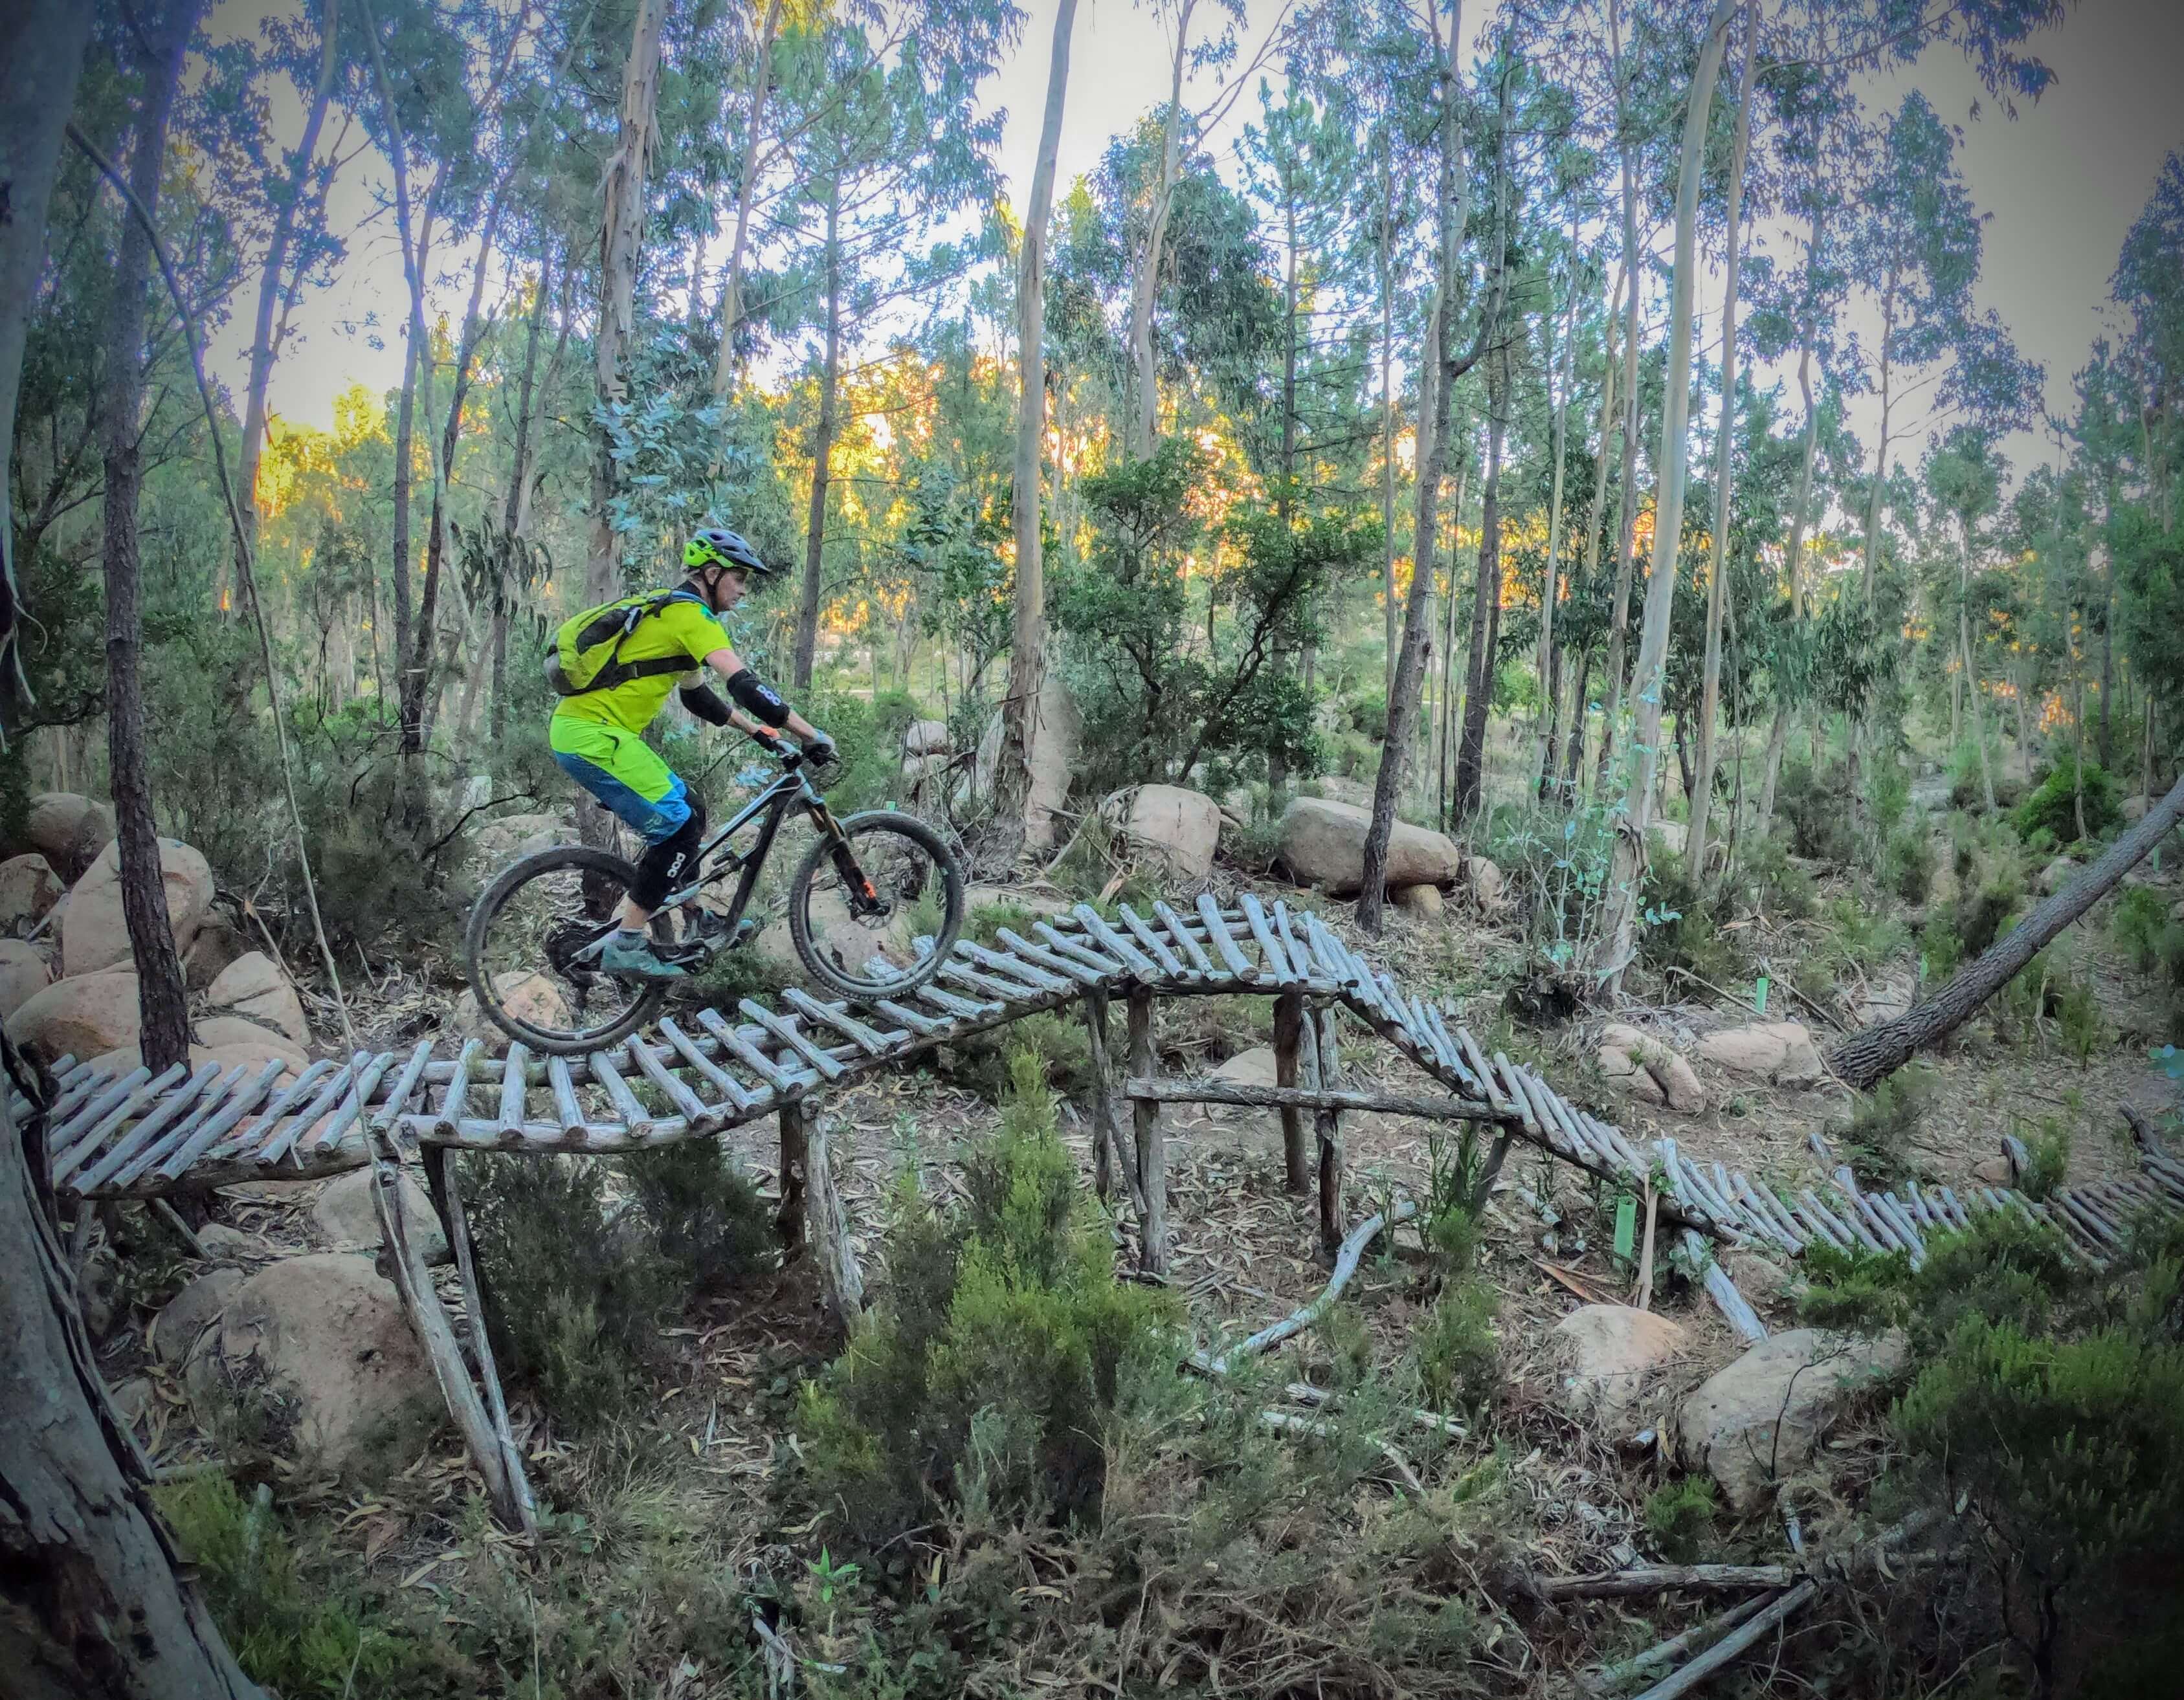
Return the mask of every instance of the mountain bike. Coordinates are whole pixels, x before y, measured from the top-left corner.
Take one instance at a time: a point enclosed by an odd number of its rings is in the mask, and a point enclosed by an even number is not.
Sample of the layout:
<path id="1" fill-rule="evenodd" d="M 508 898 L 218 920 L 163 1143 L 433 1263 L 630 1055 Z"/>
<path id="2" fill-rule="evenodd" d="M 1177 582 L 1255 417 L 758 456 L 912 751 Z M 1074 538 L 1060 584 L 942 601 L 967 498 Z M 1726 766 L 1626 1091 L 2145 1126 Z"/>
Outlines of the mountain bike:
<path id="1" fill-rule="evenodd" d="M 501 871 L 476 901 L 466 927 L 465 965 L 481 1011 L 512 1037 L 537 1051 L 575 1055 L 615 1043 L 657 1016 L 675 986 L 686 986 L 713 959 L 755 935 L 759 925 L 745 914 L 785 818 L 801 810 L 817 832 L 788 881 L 787 917 L 795 953 L 817 983 L 850 1001 L 903 997 L 933 977 L 961 931 L 966 881 L 958 860 L 933 826 L 891 808 L 837 817 L 811 783 L 801 753 L 781 748 L 782 774 L 702 844 L 689 882 L 668 894 L 651 922 L 653 948 L 691 976 L 669 981 L 612 975 L 597 964 L 638 870 L 630 861 L 604 849 L 567 845 L 528 854 Z M 740 849 L 731 841 L 751 826 L 756 834 Z"/>

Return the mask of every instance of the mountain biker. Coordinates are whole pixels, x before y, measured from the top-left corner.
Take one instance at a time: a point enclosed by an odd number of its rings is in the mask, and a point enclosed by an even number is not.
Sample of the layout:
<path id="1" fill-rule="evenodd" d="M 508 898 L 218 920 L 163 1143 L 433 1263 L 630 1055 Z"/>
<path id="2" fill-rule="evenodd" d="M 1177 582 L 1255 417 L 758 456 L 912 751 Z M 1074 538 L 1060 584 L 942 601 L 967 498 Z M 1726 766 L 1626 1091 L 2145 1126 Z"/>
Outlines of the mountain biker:
<path id="1" fill-rule="evenodd" d="M 707 819 L 703 803 L 641 736 L 675 688 L 685 709 L 710 725 L 733 726 L 778 752 L 783 726 L 796 736 L 805 760 L 822 769 L 837 758 L 833 740 L 794 711 L 736 655 L 719 619 L 748 594 L 753 578 L 776 575 L 744 537 L 722 528 L 696 532 L 683 549 L 686 578 L 671 592 L 634 595 L 610 607 L 646 610 L 623 631 L 603 684 L 561 697 L 549 724 L 549 742 L 560 767 L 647 843 L 612 932 L 604 946 L 599 965 L 609 973 L 646 978 L 681 978 L 687 969 L 658 953 L 648 933 L 649 922 L 677 880 L 687 872 L 702 843 Z M 697 673 L 702 667 L 722 677 L 733 708 Z"/>

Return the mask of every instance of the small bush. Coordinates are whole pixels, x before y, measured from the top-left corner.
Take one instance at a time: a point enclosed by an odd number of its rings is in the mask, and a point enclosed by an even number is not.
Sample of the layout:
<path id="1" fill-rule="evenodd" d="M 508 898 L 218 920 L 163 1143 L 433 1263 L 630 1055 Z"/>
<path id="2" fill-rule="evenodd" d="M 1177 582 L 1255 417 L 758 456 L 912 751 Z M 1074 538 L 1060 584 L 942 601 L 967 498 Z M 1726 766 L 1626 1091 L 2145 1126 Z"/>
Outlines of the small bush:
<path id="1" fill-rule="evenodd" d="M 1658 1551 L 1668 1561 L 1677 1564 L 1694 1563 L 1703 1551 L 1719 1508 L 1719 1496 L 1710 1477 L 1688 1476 L 1658 1487 L 1648 1496 L 1642 1510 L 1642 1519 Z"/>
<path id="2" fill-rule="evenodd" d="M 1359 692 L 1346 699 L 1343 707 L 1351 730 L 1376 743 L 1385 741 L 1389 706 L 1384 691 Z"/>
<path id="3" fill-rule="evenodd" d="M 1501 1383 L 1500 1343 L 1492 1326 L 1498 1306 L 1491 1287 L 1479 1280 L 1466 1278 L 1446 1286 L 1413 1339 L 1412 1353 L 1429 1405 L 1437 1410 L 1478 1412 L 1491 1402 Z"/>
<path id="4" fill-rule="evenodd" d="M 2019 1190 L 2031 1199 L 2044 1200 L 2053 1196 L 2063 1185 L 2067 1177 L 2072 1144 L 2070 1135 L 2057 1119 L 2049 1117 L 2028 1133 L 2020 1130 L 2020 1136 L 2028 1153 L 2029 1164 L 2019 1178 Z"/>
<path id="5" fill-rule="evenodd" d="M 771 1265 L 775 1255 L 774 1230 L 764 1202 L 749 1177 L 732 1165 L 719 1143 L 713 1139 L 691 1139 L 621 1159 L 638 1218 L 649 1231 L 659 1253 L 672 1268 L 675 1286 L 685 1290 L 717 1291 Z"/>
<path id="6" fill-rule="evenodd" d="M 1935 857 L 1932 844 L 1921 823 L 1914 821 L 1911 825 L 1892 835 L 1886 843 L 1884 858 L 1883 876 L 1887 886 L 1903 903 L 1914 908 L 1923 906 L 1930 896 L 1935 871 Z"/>
<path id="7" fill-rule="evenodd" d="M 2045 831 L 2057 845 L 2078 842 L 2077 772 L 2075 759 L 2067 756 L 2017 808 L 2011 819 L 2019 833 L 2030 843 L 2036 833 Z M 2097 840 L 2120 819 L 2121 792 L 2115 779 L 2099 766 L 2088 763 L 2084 769 L 2084 837 Z"/>
<path id="8" fill-rule="evenodd" d="M 760 1199 L 711 1141 L 692 1141 L 621 1161 L 630 1197 L 618 1210 L 610 1207 L 608 1164 L 596 1158 L 498 1157 L 468 1160 L 463 1175 L 497 1356 L 504 1369 L 531 1383 L 554 1419 L 580 1431 L 612 1422 L 642 1401 L 660 1323 L 698 1287 L 717 1287 L 766 1264 L 771 1235 Z"/>
<path id="9" fill-rule="evenodd" d="M 950 1078 L 991 1103 L 1000 1103 L 1007 1096 L 1014 1055 L 1020 1051 L 1032 1054 L 1040 1062 L 1048 1086 L 1068 1096 L 1078 1097 L 1089 1091 L 1091 1082 L 1090 1041 L 1081 1020 L 1046 1010 L 1002 1027 L 967 1037 L 949 1047 L 944 1068 Z M 1111 1043 L 1119 1042 L 1120 1035 L 1111 1024 Z"/>
<path id="10" fill-rule="evenodd" d="M 1743 878 L 1751 892 L 1755 908 L 1777 919 L 1796 920 L 1809 919 L 1818 911 L 1818 887 L 1810 875 L 1791 860 L 1778 838 L 1755 838 L 1740 849 Z"/>
<path id="11" fill-rule="evenodd" d="M 288 1695 L 410 1694 L 442 1691 L 433 1677 L 445 1674 L 429 1640 L 419 1635 L 391 1633 L 347 1594 L 327 1592 L 323 1579 L 302 1580 L 292 1542 L 274 1511 L 270 1487 L 262 1486 L 247 1500 L 226 1475 L 203 1474 L 155 1489 L 161 1511 L 205 1596 L 206 1603 L 245 1674 L 269 1690 Z"/>
<path id="12" fill-rule="evenodd" d="M 2171 926 L 2168 918 L 2169 904 L 2160 894 L 2142 886 L 2126 890 L 2117 900 L 2109 925 L 2112 938 L 2135 969 L 2148 973 L 2162 965 L 2166 956 L 2164 936 Z"/>
<path id="13" fill-rule="evenodd" d="M 983 1517 L 1025 1524 L 1080 1514 L 1097 1503 L 1106 1461 L 1100 1438 L 1115 1408 L 1126 1360 L 1173 1353 L 1178 1307 L 1169 1294 L 1116 1281 L 1108 1235 L 1079 1208 L 1073 1163 L 1058 1138 L 1042 1059 L 1027 1049 L 1011 1058 L 1011 1086 L 999 1131 L 965 1163 L 966 1203 L 944 1217 L 933 1213 L 905 1175 L 890 1237 L 890 1301 L 858 1329 L 845 1355 L 801 1394 L 799 1429 L 816 1502 L 852 1543 L 870 1551 L 928 1521 L 937 1502 L 972 1508 Z"/>
<path id="14" fill-rule="evenodd" d="M 1911 1133 L 1916 1129 L 1933 1095 L 1932 1070 L 1914 1064 L 1882 1082 L 1855 1105 L 1849 1120 L 1836 1128 L 1836 1136 L 1853 1169 L 1864 1178 L 1885 1188 L 1916 1174 L 1907 1153 Z"/>
<path id="15" fill-rule="evenodd" d="M 1785 765 L 1777 789 L 1777 810 L 1789 825 L 1793 852 L 1802 858 L 1848 866 L 1857 858 L 1857 839 L 1847 770 L 1836 766 L 1817 772 L 1806 763 L 1794 761 Z"/>
<path id="16" fill-rule="evenodd" d="M 1664 849 L 1650 858 L 1642 882 L 1642 928 L 1639 941 L 1641 959 L 1660 971 L 1677 969 L 1719 985 L 1745 977 L 1750 966 L 1746 953 L 1716 924 L 1717 905 L 1708 901 L 1686 871 L 1681 856 Z"/>

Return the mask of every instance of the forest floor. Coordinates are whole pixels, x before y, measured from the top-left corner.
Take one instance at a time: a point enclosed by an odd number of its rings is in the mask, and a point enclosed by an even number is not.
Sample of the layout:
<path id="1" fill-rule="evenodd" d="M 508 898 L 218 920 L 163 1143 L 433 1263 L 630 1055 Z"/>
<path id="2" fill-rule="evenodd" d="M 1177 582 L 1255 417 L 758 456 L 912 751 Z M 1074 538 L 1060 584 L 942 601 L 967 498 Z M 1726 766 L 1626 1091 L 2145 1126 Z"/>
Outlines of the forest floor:
<path id="1" fill-rule="evenodd" d="M 658 1342 L 658 1377 L 641 1419 L 588 1435 L 516 1390 L 515 1418 L 541 1497 L 556 1510 L 545 1554 L 526 1559 L 485 1521 L 452 1433 L 368 1487 L 261 1458 L 243 1475 L 275 1484 L 297 1572 L 355 1618 L 359 1663 L 374 1635 L 429 1642 L 453 1692 L 675 1696 L 766 1692 L 749 1625 L 754 1600 L 793 1599 L 805 1656 L 850 1669 L 806 1673 L 816 1692 L 910 1693 L 861 1675 L 875 1634 L 869 1594 L 852 1611 L 825 1581 L 834 1564 L 781 1486 L 797 1469 L 796 1388 L 841 1349 L 805 1264 L 694 1302 Z M 1487 1208 L 1479 1277 L 1493 1291 L 1502 1383 L 1477 1436 L 1417 1456 L 1428 1486 L 1460 1503 L 1487 1463 L 1498 1472 L 1499 1519 L 1539 1575 L 1606 1570 L 1659 1556 L 1647 1507 L 1668 1480 L 1658 1449 L 1569 1419 L 1560 1408 L 1553 1326 L 1585 1302 L 1630 1303 L 1638 1272 L 1610 1252 L 1614 1203 L 1574 1171 L 1519 1147 Z M 2008 1131 L 2067 1130 L 2070 1178 L 2085 1181 L 2133 1165 L 2120 1106 L 2172 1109 L 2145 1056 L 2168 1020 L 2158 989 L 2123 960 L 2105 931 L 2111 899 L 2072 932 L 2068 964 L 2093 988 L 2101 1031 L 2086 1057 L 2067 1056 L 2048 1025 L 1975 1020 L 1931 1058 L 1901 1157 L 1917 1175 L 1960 1186 Z M 1697 1065 L 1709 1105 L 1696 1116 L 1637 1103 L 1613 1091 L 1594 1062 L 1598 1019 L 1532 1025 L 1507 1013 L 1528 959 L 1518 924 L 1451 905 L 1429 921 L 1394 911 L 1382 940 L 1357 940 L 1347 904 L 1318 901 L 1318 908 L 1418 993 L 1454 1000 L 1483 1041 L 1534 1065 L 1564 1093 L 1633 1133 L 1673 1135 L 1691 1154 L 1796 1186 L 1825 1172 L 1812 1136 L 1829 1142 L 1855 1106 L 1841 1087 L 1781 1088 Z M 1327 1281 L 1307 1200 L 1285 1192 L 1273 1112 L 1176 1114 L 1169 1123 L 1170 1277 L 1201 1344 L 1234 1340 L 1308 1302 Z M 885 1294 L 889 1203 L 907 1164 L 927 1199 L 944 1207 L 963 1193 L 956 1153 L 995 1126 L 989 1064 L 945 1053 L 912 1071 L 867 1078 L 826 1101 L 853 1238 L 872 1292 Z M 1570 1669 L 1628 1652 L 1692 1621 L 1705 1608 L 1646 1601 L 1598 1603 L 1534 1618 L 1503 1604 L 1474 1635 L 1474 1677 L 1509 1694 L 1565 1692 Z M 1421 1251 L 1400 1234 L 1368 1258 L 1334 1324 L 1287 1347 L 1276 1376 L 1353 1387 L 1395 1373 L 1435 1303 Z M 147 1324 L 195 1267 L 167 1250 L 131 1267 L 103 1362 L 111 1384 L 135 1384 L 136 1431 L 154 1463 L 171 1469 L 237 1461 L 195 1423 L 184 1381 L 147 1351 Z M 1397 1191 L 1417 1197 L 1435 1169 L 1435 1133 L 1421 1121 L 1369 1114 L 1346 1118 L 1351 1220 Z M 1201 1074 L 1271 1036 L 1266 999 L 1179 999 L 1160 1008 L 1167 1071 Z M 213 1212 L 242 1236 L 230 1254 L 247 1269 L 311 1248 L 310 1185 L 228 1188 Z M 1874 1417 L 1851 1421 L 1830 1443 L 1826 1476 L 1802 1499 L 1811 1535 L 1850 1514 L 1881 1465 L 1882 1431 Z M 1678 982 L 1679 997 L 1617 1012 L 1686 1053 L 1705 1032 L 1754 1019 L 1746 990 Z M 1808 1022 L 1823 1047 L 1854 1025 L 1864 994 L 1917 975 L 1915 911 L 1884 956 L 1848 968 L 1836 1005 L 1770 1011 Z M 1736 1355 L 1741 1342 L 1664 1258 L 1652 1303 L 1686 1330 L 1687 1366 L 1661 1399 Z M 1108 1692 L 1086 1669 L 992 1658 L 972 1692 Z M 1348 1029 L 1341 1058 L 1349 1084 L 1419 1094 L 1429 1083 L 1368 1036 Z M 1819 922 L 1724 917 L 1755 931 L 1745 949 L 1787 979 Z M 1780 1529 L 1718 1521 L 1706 1545 L 1709 1558 L 1780 1558 Z M 770 1192 L 777 1155 L 770 1120 L 722 1136 L 734 1163 Z M 1366 1547 L 1404 1498 L 1400 1482 L 1361 1484 L 1350 1532 Z M 1088 1196 L 1092 1167 L 1084 1117 L 1065 1102 L 1061 1126 Z M 1382 1692 L 1371 1680 L 1324 1681 L 1340 1660 L 1323 1652 L 1298 1658 L 1329 1694 Z M 414 1020 L 417 991 L 398 984 L 379 1025 Z M 1773 1325 L 1795 1323 L 1791 1297 L 1748 1293 Z M 2148 878 L 2165 905 L 2184 897 L 2174 861 Z M 1858 898 L 1841 872 L 1817 869 L 1820 899 Z M 1028 1560 L 1018 1605 L 1056 1588 Z M 1952 897 L 1946 864 L 1929 904 Z"/>

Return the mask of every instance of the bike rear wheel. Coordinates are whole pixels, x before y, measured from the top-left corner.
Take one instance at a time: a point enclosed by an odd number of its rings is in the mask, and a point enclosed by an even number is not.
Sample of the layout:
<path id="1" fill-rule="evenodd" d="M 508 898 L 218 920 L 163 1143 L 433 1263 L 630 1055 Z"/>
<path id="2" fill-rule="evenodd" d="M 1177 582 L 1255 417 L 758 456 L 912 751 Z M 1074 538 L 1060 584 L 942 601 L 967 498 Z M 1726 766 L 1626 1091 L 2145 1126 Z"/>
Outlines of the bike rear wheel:
<path id="1" fill-rule="evenodd" d="M 471 986 L 482 1013 L 510 1036 L 534 1050 L 559 1054 L 582 1054 L 616 1042 L 655 1017 L 667 997 L 668 983 L 655 980 L 624 980 L 602 972 L 586 960 L 594 945 L 617 925 L 619 904 L 637 877 L 636 867 L 621 857 L 588 847 L 567 845 L 525 857 L 504 870 L 476 902 L 466 930 L 465 959 Z M 674 919 L 661 914 L 652 923 L 655 945 L 673 943 Z"/>
<path id="2" fill-rule="evenodd" d="M 965 881 L 960 865 L 936 831 L 917 818 L 888 809 L 855 814 L 840 822 L 841 839 L 824 834 L 808 849 L 792 878 L 788 897 L 789 931 L 800 958 L 816 980 L 842 997 L 859 1000 L 903 997 L 931 980 L 960 936 L 965 906 Z"/>

